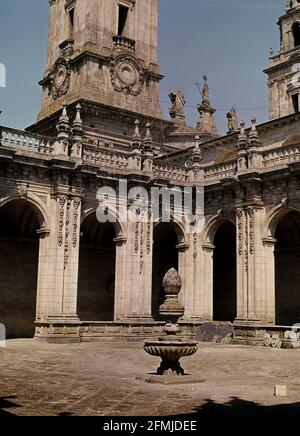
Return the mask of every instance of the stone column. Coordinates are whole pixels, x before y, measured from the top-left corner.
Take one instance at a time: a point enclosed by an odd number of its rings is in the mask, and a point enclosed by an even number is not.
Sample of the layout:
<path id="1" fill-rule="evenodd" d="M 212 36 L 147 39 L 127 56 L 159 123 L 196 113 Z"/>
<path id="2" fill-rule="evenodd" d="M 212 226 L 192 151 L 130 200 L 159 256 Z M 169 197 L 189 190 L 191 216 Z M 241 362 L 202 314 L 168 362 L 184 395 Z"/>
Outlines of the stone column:
<path id="1" fill-rule="evenodd" d="M 118 320 L 147 320 L 152 319 L 151 315 L 152 307 L 152 264 L 153 242 L 153 227 L 149 213 L 145 211 L 135 222 L 128 222 L 128 235 L 127 242 L 117 247 L 117 273 L 116 318 Z"/>
<path id="2" fill-rule="evenodd" d="M 256 322 L 261 322 L 262 285 L 262 278 L 261 237 L 261 230 L 262 211 L 261 207 L 255 206 L 246 206 L 236 209 L 236 215 L 237 241 L 237 321 Z"/>
<path id="3" fill-rule="evenodd" d="M 127 264 L 128 257 L 127 254 L 127 242 L 126 238 L 122 237 L 117 237 L 114 241 L 116 244 L 116 263 L 115 286 L 115 304 L 114 315 L 115 321 L 122 320 L 126 311 L 126 303 L 128 296 L 128 292 L 126 280 Z"/>
<path id="4" fill-rule="evenodd" d="M 261 285 L 263 290 L 264 290 L 262 302 L 262 317 L 266 323 L 275 324 L 276 321 L 275 316 L 276 312 L 275 311 L 275 252 L 274 254 L 276 241 L 273 237 L 269 237 L 262 240 L 262 253 L 261 257 L 263 261 L 263 274 L 261 278 Z"/>
<path id="5" fill-rule="evenodd" d="M 237 320 L 246 320 L 248 317 L 248 301 L 247 297 L 248 289 L 248 272 L 247 274 L 248 266 L 248 251 L 245 250 L 245 234 L 246 230 L 245 219 L 245 212 L 244 208 L 238 208 L 236 211 L 236 218 L 237 240 Z"/>
<path id="6" fill-rule="evenodd" d="M 79 340 L 79 320 L 77 316 L 77 290 L 79 255 L 81 200 L 80 196 L 73 196 L 63 193 L 52 195 L 50 206 L 51 213 L 50 220 L 50 233 L 48 237 L 41 240 L 38 285 L 37 310 L 37 320 L 36 337 L 49 340 L 53 339 L 62 341 L 67 340 Z"/>
<path id="7" fill-rule="evenodd" d="M 203 289 L 202 288 L 201 309 L 200 316 L 203 321 L 213 321 L 213 257 L 215 246 L 207 243 L 202 245 L 202 255 L 203 259 L 202 266 L 203 264 L 201 275 L 202 280 L 201 281 Z"/>
<path id="8" fill-rule="evenodd" d="M 190 249 L 190 245 L 186 243 L 187 244 L 180 244 L 177 246 L 178 252 L 178 271 L 180 276 L 182 280 L 182 290 L 180 296 L 179 295 L 180 302 L 185 308 L 184 319 L 189 319 L 193 317 L 194 311 L 194 302 L 193 293 L 194 289 L 193 284 L 193 277 L 194 273 L 193 266 L 192 252 Z"/>

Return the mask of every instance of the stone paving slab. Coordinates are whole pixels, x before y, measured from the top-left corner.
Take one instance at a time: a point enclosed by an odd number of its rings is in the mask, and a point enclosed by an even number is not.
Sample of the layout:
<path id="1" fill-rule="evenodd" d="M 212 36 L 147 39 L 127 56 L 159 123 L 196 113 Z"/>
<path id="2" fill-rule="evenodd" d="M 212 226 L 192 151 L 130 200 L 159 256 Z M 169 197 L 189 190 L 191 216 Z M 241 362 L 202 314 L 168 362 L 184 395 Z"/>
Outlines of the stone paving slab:
<path id="1" fill-rule="evenodd" d="M 56 345 L 42 344 L 29 340 L 15 340 L 7 342 L 7 349 L 0 348 L 0 415 L 37 416 L 80 415 L 95 416 L 140 416 L 217 415 L 223 414 L 246 415 L 257 414 L 296 415 L 300 414 L 300 379 L 299 372 L 300 350 L 287 350 L 228 345 L 200 344 L 198 353 L 190 358 L 182 360 L 186 372 L 203 381 L 202 383 L 185 385 L 165 385 L 146 383 L 142 380 L 152 375 L 159 364 L 159 359 L 148 355 L 144 351 L 142 342 L 121 342 L 107 341 L 75 345 Z M 274 385 L 287 385 L 289 396 L 282 398 L 274 396 Z"/>

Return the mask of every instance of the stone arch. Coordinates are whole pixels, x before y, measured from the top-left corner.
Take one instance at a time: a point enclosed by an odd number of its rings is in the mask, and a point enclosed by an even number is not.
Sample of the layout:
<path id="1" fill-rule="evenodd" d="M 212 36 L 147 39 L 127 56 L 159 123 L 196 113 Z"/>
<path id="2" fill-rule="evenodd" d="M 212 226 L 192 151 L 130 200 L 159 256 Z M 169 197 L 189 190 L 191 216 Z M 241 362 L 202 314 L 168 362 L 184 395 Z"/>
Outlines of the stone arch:
<path id="1" fill-rule="evenodd" d="M 11 202 L 16 201 L 21 201 L 28 202 L 32 207 L 35 211 L 37 215 L 39 223 L 41 229 L 46 228 L 44 229 L 49 228 L 49 220 L 47 212 L 45 206 L 46 206 L 42 200 L 36 195 L 32 193 L 28 193 L 26 196 L 14 195 L 10 195 L 1 199 L 0 200 L 0 208 Z"/>
<path id="2" fill-rule="evenodd" d="M 185 228 L 183 224 L 177 221 L 176 221 L 173 220 L 165 224 L 169 224 L 174 227 L 173 228 L 178 238 L 178 244 L 183 245 L 187 243 L 186 232 Z M 160 219 L 154 223 L 154 231 L 160 224 L 164 224 L 164 222 L 161 220 L 163 219 Z"/>
<path id="3" fill-rule="evenodd" d="M 232 220 L 224 216 L 217 215 L 208 221 L 205 231 L 205 240 L 207 244 L 213 247 L 213 297 L 213 319 L 216 321 L 234 321 L 237 315 L 237 288 L 236 284 L 237 276 L 236 234 L 236 225 Z"/>
<path id="4" fill-rule="evenodd" d="M 183 226 L 177 222 L 173 222 L 175 221 L 164 223 L 161 220 L 155 223 L 153 231 L 153 250 L 152 273 L 152 315 L 155 320 L 160 320 L 159 313 L 159 306 L 164 302 L 164 292 L 162 286 L 162 280 L 165 274 L 170 268 L 174 268 L 180 272 L 180 260 L 179 251 L 186 246 L 186 238 Z"/>
<path id="5" fill-rule="evenodd" d="M 123 226 L 111 210 L 108 215 L 115 219 L 101 224 L 97 219 L 96 212 L 96 208 L 89 208 L 84 211 L 81 218 L 81 232 L 79 255 L 78 297 L 77 313 L 82 321 L 104 321 L 109 322 L 115 320 L 115 295 L 117 271 L 117 242 L 124 239 L 124 230 Z"/>
<path id="6" fill-rule="evenodd" d="M 38 231 L 46 225 L 46 218 L 39 206 L 38 202 L 28 198 L 23 198 L 10 196 L 1 200 L 0 205 L 0 280 L 1 284 L 0 295 L 0 322 L 6 326 L 7 338 L 26 337 L 33 337 L 34 333 L 34 324 L 36 317 L 37 283 L 38 277 L 39 243 L 39 238 Z"/>
<path id="7" fill-rule="evenodd" d="M 114 226 L 116 233 L 116 238 L 125 238 L 126 236 L 124 225 L 119 218 L 119 217 L 113 210 L 109 209 L 107 217 L 108 217 L 108 221 Z M 81 224 L 83 223 L 86 218 L 92 214 L 96 214 L 97 208 L 95 207 L 91 207 L 84 210 L 81 216 Z"/>
<path id="8" fill-rule="evenodd" d="M 264 234 L 263 239 L 274 238 L 275 238 L 275 234 L 278 224 L 283 217 L 291 212 L 299 212 L 300 214 L 300 209 L 291 205 L 287 206 L 283 200 L 282 204 L 281 204 L 273 207 L 269 212 L 266 217 L 265 222 L 263 236 Z"/>
<path id="9" fill-rule="evenodd" d="M 275 298 L 275 323 L 279 325 L 290 325 L 300 322 L 300 294 L 299 290 L 300 270 L 300 212 L 298 208 L 282 204 L 272 209 L 267 217 L 266 224 L 266 232 L 267 236 L 266 240 L 270 240 L 274 246 L 274 270 Z"/>
<path id="10" fill-rule="evenodd" d="M 204 244 L 208 244 L 213 245 L 215 236 L 220 227 L 226 222 L 231 222 L 235 226 L 235 222 L 229 217 L 219 214 L 216 215 L 208 219 L 203 232 L 203 236 Z"/>

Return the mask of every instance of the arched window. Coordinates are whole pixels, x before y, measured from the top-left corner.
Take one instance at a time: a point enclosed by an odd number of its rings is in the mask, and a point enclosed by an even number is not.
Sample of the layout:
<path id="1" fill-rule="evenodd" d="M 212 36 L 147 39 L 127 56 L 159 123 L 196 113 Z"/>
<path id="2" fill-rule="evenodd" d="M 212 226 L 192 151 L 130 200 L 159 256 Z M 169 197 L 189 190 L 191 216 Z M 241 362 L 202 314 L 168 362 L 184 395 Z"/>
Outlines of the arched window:
<path id="1" fill-rule="evenodd" d="M 294 39 L 294 47 L 296 47 L 300 46 L 300 24 L 297 22 L 296 24 L 295 22 L 292 28 L 292 31 Z"/>

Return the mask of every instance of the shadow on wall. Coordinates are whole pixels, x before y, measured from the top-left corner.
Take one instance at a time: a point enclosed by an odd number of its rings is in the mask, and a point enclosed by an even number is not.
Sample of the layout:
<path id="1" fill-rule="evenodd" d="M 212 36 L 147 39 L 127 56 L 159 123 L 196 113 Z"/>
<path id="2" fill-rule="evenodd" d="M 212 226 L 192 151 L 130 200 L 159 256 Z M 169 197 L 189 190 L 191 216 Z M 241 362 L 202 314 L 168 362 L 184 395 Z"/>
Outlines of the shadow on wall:
<path id="1" fill-rule="evenodd" d="M 267 416 L 300 416 L 300 403 L 281 404 L 266 406 L 254 402 L 241 399 L 233 396 L 229 402 L 220 404 L 212 400 L 205 400 L 206 402 L 197 408 L 190 414 L 180 415 L 181 419 L 196 416 Z"/>

